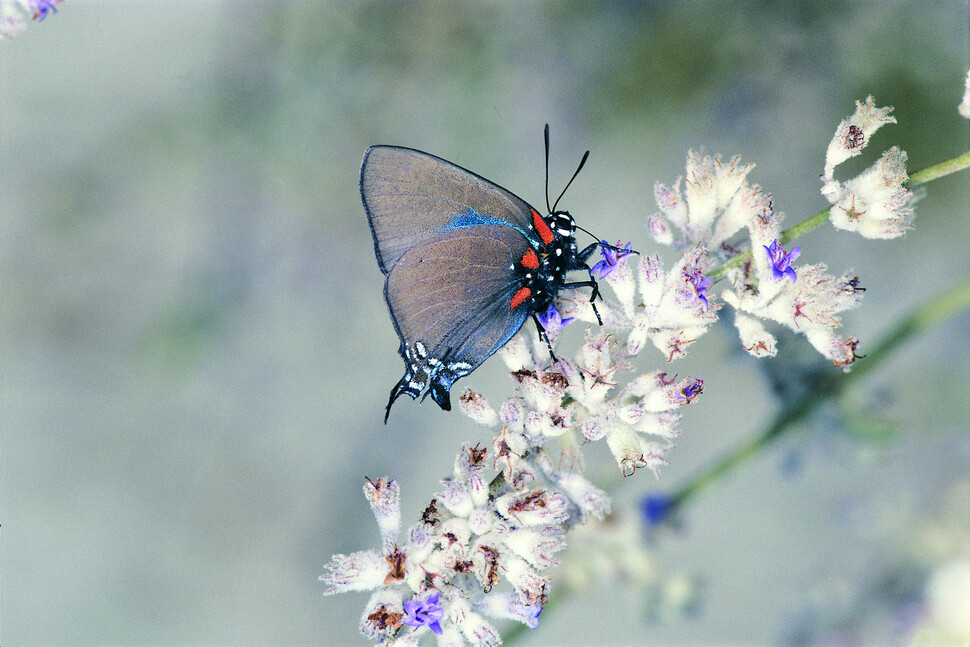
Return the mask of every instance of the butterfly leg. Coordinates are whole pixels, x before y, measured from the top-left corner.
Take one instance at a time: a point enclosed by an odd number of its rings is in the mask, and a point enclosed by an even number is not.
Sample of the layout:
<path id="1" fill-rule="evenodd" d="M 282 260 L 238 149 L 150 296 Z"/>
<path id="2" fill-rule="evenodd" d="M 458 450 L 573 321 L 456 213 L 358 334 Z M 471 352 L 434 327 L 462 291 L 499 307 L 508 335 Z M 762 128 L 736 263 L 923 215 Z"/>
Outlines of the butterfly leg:
<path id="1" fill-rule="evenodd" d="M 578 253 L 577 257 L 584 265 L 589 258 L 598 247 L 603 247 L 605 243 L 598 242 L 594 242 L 586 247 Z M 609 247 L 609 245 L 605 245 L 605 246 Z"/>
<path id="2" fill-rule="evenodd" d="M 567 288 L 588 287 L 592 288 L 590 299 L 590 304 L 600 326 L 604 325 L 594 302 L 597 297 L 601 297 L 597 281 L 593 278 L 591 270 L 587 269 L 590 273 L 590 281 L 580 281 L 562 284 L 562 288 Z"/>
<path id="3" fill-rule="evenodd" d="M 593 274 L 593 270 L 588 266 L 587 262 L 589 258 L 597 248 L 607 249 L 617 253 L 620 257 L 630 254 L 639 254 L 635 250 L 631 250 L 622 248 L 609 244 L 604 241 L 597 241 L 587 246 L 577 254 L 577 258 L 581 264 L 581 268 L 586 269 L 590 276 L 590 280 L 581 282 L 567 283 L 562 286 L 563 288 L 589 286 L 593 289 L 590 298 L 590 303 L 597 318 L 599 324 L 602 325 L 602 319 L 595 305 L 595 299 L 601 296 L 597 282 Z"/>
<path id="4" fill-rule="evenodd" d="M 544 340 L 547 346 L 548 351 L 554 363 L 559 361 L 554 352 L 552 346 L 545 329 L 540 322 L 536 314 L 533 314 L 532 317 L 536 325 L 539 334 L 540 340 Z"/>

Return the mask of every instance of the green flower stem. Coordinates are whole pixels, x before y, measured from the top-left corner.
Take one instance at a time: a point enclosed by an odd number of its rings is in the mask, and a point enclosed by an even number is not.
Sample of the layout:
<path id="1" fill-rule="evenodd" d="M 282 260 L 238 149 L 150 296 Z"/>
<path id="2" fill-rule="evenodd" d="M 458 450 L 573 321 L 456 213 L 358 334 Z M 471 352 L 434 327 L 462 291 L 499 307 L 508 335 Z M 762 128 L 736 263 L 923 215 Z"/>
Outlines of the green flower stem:
<path id="1" fill-rule="evenodd" d="M 970 150 L 961 155 L 926 168 L 911 174 L 910 179 L 910 186 L 917 186 L 940 178 L 945 176 L 970 167 Z"/>
<path id="2" fill-rule="evenodd" d="M 898 323 L 867 355 L 865 359 L 858 361 L 849 374 L 833 374 L 821 380 L 813 390 L 791 404 L 777 415 L 759 435 L 743 443 L 718 461 L 689 480 L 671 495 L 671 511 L 676 510 L 699 493 L 707 489 L 733 470 L 758 454 L 765 448 L 792 429 L 828 398 L 836 396 L 891 357 L 896 349 L 917 335 L 963 310 L 970 309 L 970 278 L 946 290 Z"/>
<path id="3" fill-rule="evenodd" d="M 927 183 L 958 171 L 970 168 L 970 150 L 963 154 L 913 173 L 910 177 L 909 186 L 914 187 Z M 780 242 L 784 245 L 828 221 L 830 208 L 826 208 L 804 221 L 785 230 L 781 235 Z M 708 275 L 716 282 L 723 279 L 729 269 L 739 266 L 751 258 L 751 251 L 749 250 L 727 261 Z"/>

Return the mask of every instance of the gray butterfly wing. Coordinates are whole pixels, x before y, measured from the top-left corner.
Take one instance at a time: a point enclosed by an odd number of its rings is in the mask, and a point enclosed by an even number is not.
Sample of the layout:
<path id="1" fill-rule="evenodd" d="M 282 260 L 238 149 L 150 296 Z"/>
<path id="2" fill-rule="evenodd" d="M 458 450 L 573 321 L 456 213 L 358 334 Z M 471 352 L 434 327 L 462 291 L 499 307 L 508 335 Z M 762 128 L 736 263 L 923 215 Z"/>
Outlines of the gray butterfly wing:
<path id="1" fill-rule="evenodd" d="M 531 206 L 507 190 L 463 168 L 430 154 L 408 148 L 389 146 L 372 146 L 365 153 L 361 169 L 360 192 L 374 240 L 377 259 L 382 272 L 387 275 L 407 251 L 445 231 L 481 224 L 507 225 L 525 235 L 532 230 L 533 210 Z"/>
<path id="2" fill-rule="evenodd" d="M 448 395 L 452 382 L 472 371 L 509 340 L 521 327 L 529 314 L 529 307 L 523 302 L 512 308 L 513 298 L 523 284 L 513 269 L 530 247 L 528 240 L 517 230 L 506 225 L 476 225 L 451 229 L 414 246 L 399 258 L 388 275 L 385 284 L 385 296 L 395 328 L 401 340 L 400 352 L 405 361 L 406 374 L 392 392 L 388 408 L 402 392 L 413 398 L 428 391 L 443 409 L 451 408 Z"/>

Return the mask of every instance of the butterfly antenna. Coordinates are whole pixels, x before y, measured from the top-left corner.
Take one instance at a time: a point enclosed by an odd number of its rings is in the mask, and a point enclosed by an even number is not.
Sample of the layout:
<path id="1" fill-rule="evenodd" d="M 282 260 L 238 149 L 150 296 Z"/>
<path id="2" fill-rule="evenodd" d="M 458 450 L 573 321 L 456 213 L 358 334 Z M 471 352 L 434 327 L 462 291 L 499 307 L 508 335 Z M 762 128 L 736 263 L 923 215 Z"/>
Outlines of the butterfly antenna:
<path id="1" fill-rule="evenodd" d="M 588 149 L 584 154 L 576 170 L 571 178 L 567 183 L 561 194 L 553 204 L 552 209 L 550 209 L 550 213 L 554 213 L 559 201 L 562 197 L 573 181 L 585 164 L 589 156 L 590 152 Z"/>
<path id="2" fill-rule="evenodd" d="M 549 207 L 549 168 L 550 146 L 549 126 L 546 122 L 544 130 L 545 154 L 545 193 L 547 209 L 547 212 L 551 213 L 551 209 Z"/>
<path id="3" fill-rule="evenodd" d="M 588 230 L 576 224 L 576 229 L 577 229 L 586 233 L 596 240 L 601 240 L 591 232 Z"/>

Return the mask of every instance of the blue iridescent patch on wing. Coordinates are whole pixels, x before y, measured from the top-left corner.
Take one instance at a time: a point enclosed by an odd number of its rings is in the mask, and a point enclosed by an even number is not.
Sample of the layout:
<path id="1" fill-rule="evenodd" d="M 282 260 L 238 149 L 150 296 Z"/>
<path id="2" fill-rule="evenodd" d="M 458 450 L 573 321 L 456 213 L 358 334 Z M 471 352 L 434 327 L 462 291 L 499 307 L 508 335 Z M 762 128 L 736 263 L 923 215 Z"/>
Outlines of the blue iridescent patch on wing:
<path id="1" fill-rule="evenodd" d="M 505 220 L 485 215 L 480 214 L 467 207 L 463 212 L 456 214 L 452 218 L 440 231 L 448 231 L 456 229 L 481 225 L 493 225 L 509 227 L 517 231 L 525 237 L 529 242 L 531 246 L 536 247 L 535 243 L 526 232 Z"/>

